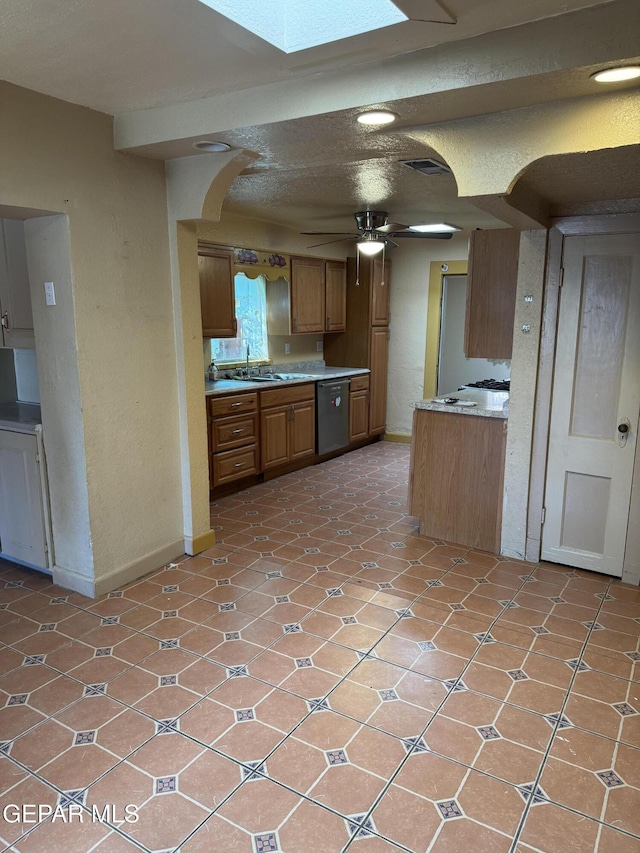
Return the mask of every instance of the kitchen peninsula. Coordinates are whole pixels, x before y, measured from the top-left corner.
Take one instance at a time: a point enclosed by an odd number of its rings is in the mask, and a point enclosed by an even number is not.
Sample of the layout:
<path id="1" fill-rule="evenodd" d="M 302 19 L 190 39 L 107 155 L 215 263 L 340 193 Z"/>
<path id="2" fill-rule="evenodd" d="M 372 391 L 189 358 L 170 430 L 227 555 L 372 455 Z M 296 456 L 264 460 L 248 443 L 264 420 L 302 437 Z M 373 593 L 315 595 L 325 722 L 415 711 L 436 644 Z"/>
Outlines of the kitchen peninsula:
<path id="1" fill-rule="evenodd" d="M 409 490 L 409 512 L 420 520 L 420 533 L 429 537 L 496 553 L 500 552 L 500 541 L 507 420 L 503 405 L 506 394 L 474 389 L 466 389 L 431 400 L 414 403 Z M 438 402 L 445 399 L 458 399 L 459 404 Z M 475 404 L 470 406 L 459 405 L 466 402 Z"/>

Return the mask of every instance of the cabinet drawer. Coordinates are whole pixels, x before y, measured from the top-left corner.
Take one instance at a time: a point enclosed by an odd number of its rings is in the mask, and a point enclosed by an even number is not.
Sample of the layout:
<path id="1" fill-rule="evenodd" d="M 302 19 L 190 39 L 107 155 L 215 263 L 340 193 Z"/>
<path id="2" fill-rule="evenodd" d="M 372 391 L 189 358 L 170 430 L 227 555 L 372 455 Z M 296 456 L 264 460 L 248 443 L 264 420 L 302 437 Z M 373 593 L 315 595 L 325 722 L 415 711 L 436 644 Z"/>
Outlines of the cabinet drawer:
<path id="1" fill-rule="evenodd" d="M 244 448 L 213 454 L 213 481 L 215 487 L 231 481 L 258 473 L 258 466 L 257 445 L 252 445 Z"/>
<path id="2" fill-rule="evenodd" d="M 257 411 L 258 396 L 256 392 L 250 393 L 238 394 L 221 397 L 210 397 L 210 415 L 214 418 L 222 416 Z"/>
<path id="3" fill-rule="evenodd" d="M 350 382 L 350 391 L 353 392 L 367 390 L 369 389 L 369 374 L 351 377 Z"/>
<path id="4" fill-rule="evenodd" d="M 287 386 L 260 392 L 260 398 L 261 408 L 267 408 L 295 403 L 315 399 L 315 383 L 307 383 L 302 385 Z"/>
<path id="5" fill-rule="evenodd" d="M 213 450 L 215 452 L 244 446 L 255 443 L 257 439 L 258 419 L 257 413 L 239 417 L 220 418 L 213 420 L 211 425 Z"/>

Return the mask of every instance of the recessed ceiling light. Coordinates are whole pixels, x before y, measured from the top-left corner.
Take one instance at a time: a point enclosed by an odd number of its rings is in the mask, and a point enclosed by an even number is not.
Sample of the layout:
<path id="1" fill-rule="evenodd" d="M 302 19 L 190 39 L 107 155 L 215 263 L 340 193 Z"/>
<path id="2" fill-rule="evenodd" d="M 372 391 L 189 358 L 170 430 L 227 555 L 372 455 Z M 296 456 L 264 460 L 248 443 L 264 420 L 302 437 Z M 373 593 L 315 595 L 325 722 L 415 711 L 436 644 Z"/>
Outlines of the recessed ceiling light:
<path id="1" fill-rule="evenodd" d="M 592 74 L 591 77 L 598 82 L 607 83 L 619 82 L 634 79 L 640 77 L 640 66 L 635 65 L 633 66 L 620 66 L 601 70 Z"/>
<path id="2" fill-rule="evenodd" d="M 429 224 L 415 225 L 409 226 L 409 230 L 424 233 L 456 232 L 462 230 L 460 227 L 446 223 L 431 223 Z"/>
<path id="3" fill-rule="evenodd" d="M 362 113 L 357 116 L 357 121 L 362 124 L 367 125 L 382 125 L 389 124 L 395 121 L 398 116 L 392 112 L 384 110 L 373 110 Z"/>
<path id="4" fill-rule="evenodd" d="M 224 152 L 230 150 L 231 146 L 228 144 L 223 142 L 208 140 L 201 140 L 193 143 L 194 148 L 201 151 L 212 152 Z"/>

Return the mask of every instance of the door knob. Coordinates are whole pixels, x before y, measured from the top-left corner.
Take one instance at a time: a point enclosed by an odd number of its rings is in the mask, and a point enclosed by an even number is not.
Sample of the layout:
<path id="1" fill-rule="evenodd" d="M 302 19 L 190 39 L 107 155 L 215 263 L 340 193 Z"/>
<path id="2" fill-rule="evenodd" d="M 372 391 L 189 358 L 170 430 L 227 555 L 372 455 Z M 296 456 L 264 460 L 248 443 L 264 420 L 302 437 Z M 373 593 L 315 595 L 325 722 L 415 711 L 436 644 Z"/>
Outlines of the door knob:
<path id="1" fill-rule="evenodd" d="M 626 444 L 629 436 L 631 424 L 627 418 L 622 418 L 617 427 L 616 443 L 617 443 L 619 447 L 624 447 Z"/>
<path id="2" fill-rule="evenodd" d="M 629 425 L 624 422 L 619 424 L 617 429 L 620 434 L 625 435 L 627 434 L 629 430 Z"/>

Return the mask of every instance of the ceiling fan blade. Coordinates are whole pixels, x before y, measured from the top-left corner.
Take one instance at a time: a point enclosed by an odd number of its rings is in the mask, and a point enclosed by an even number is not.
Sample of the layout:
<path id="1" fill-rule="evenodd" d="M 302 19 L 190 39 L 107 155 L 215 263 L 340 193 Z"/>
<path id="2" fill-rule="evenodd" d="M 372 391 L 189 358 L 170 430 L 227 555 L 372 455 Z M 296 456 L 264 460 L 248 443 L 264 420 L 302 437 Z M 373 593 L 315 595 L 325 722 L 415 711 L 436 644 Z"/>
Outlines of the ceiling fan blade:
<path id="1" fill-rule="evenodd" d="M 393 232 L 389 235 L 397 239 L 400 238 L 425 239 L 439 239 L 444 240 L 451 239 L 453 235 L 452 232 L 418 232 L 407 230 L 408 231 Z"/>
<path id="2" fill-rule="evenodd" d="M 398 223 L 388 223 L 375 229 L 376 232 L 384 234 L 388 234 L 405 230 L 408 226 Z"/>
<path id="3" fill-rule="evenodd" d="M 336 235 L 353 236 L 357 236 L 352 232 L 334 232 L 332 231 L 328 232 L 314 231 L 309 232 L 299 232 L 303 235 L 328 236 Z"/>
<path id="4" fill-rule="evenodd" d="M 306 247 L 309 249 L 327 245 L 340 242 L 347 242 L 359 239 L 360 234 L 353 236 L 349 236 L 340 238 L 335 240 L 327 241 Z"/>

